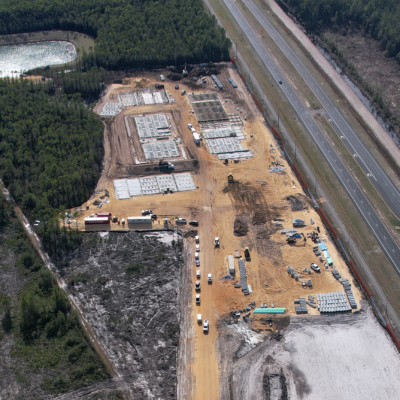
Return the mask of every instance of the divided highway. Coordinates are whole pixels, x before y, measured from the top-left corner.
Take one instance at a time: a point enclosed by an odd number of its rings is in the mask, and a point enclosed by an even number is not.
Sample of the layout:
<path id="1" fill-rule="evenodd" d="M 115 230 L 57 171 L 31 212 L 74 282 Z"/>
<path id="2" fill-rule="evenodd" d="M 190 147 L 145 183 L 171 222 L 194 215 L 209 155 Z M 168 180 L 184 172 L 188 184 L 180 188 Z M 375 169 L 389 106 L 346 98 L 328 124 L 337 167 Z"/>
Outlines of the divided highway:
<path id="1" fill-rule="evenodd" d="M 400 218 L 400 193 L 351 127 L 320 85 L 315 79 L 283 38 L 279 34 L 274 27 L 251 0 L 246 0 L 245 4 L 265 30 L 271 37 L 318 98 L 320 102 L 327 112 L 329 121 L 334 129 L 357 162 L 388 206 L 397 217 Z"/>
<path id="2" fill-rule="evenodd" d="M 282 80 L 281 88 L 287 99 L 294 109 L 303 124 L 328 163 L 337 176 L 341 183 L 372 232 L 383 250 L 391 262 L 398 274 L 400 275 L 400 250 L 392 237 L 361 190 L 332 147 L 314 120 L 309 110 L 306 108 L 290 85 L 286 81 L 280 70 L 238 8 L 232 0 L 224 0 L 225 4 L 253 46 L 262 61 L 278 84 L 279 80 Z M 382 171 L 380 176 L 377 171 L 374 170 L 378 177 L 384 182 L 382 175 L 386 176 Z M 339 117 L 335 114 L 335 122 L 339 125 Z M 392 193 L 399 195 L 398 200 L 400 197 L 397 190 Z M 350 127 L 347 124 L 347 129 L 351 131 Z M 399 204 L 395 205 L 398 209 Z M 393 185 L 389 179 L 389 183 Z"/>

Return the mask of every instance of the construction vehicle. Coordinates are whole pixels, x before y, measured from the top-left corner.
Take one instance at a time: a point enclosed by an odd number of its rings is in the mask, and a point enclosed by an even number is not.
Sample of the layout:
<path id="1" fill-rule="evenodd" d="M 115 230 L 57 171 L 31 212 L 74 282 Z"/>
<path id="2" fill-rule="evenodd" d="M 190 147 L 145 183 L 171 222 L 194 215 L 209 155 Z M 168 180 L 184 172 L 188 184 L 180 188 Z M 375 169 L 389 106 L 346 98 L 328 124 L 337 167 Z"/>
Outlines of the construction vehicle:
<path id="1" fill-rule="evenodd" d="M 235 182 L 233 177 L 232 173 L 229 173 L 228 176 L 228 183 L 233 183 Z"/>
<path id="2" fill-rule="evenodd" d="M 297 242 L 296 238 L 295 238 L 292 236 L 288 237 L 287 236 L 286 242 L 289 244 L 295 244 Z"/>
<path id="3" fill-rule="evenodd" d="M 221 247 L 220 246 L 220 244 L 219 237 L 215 237 L 214 243 L 214 247 L 217 248 Z"/>
<path id="4" fill-rule="evenodd" d="M 159 163 L 159 170 L 174 170 L 174 164 L 173 164 L 169 162 L 164 160 L 160 160 Z"/>
<path id="5" fill-rule="evenodd" d="M 250 253 L 248 248 L 247 246 L 244 250 L 244 256 L 246 261 L 251 261 Z"/>
<path id="6" fill-rule="evenodd" d="M 225 159 L 224 161 L 224 165 L 225 163 L 227 165 L 229 161 L 227 160 L 229 159 Z"/>

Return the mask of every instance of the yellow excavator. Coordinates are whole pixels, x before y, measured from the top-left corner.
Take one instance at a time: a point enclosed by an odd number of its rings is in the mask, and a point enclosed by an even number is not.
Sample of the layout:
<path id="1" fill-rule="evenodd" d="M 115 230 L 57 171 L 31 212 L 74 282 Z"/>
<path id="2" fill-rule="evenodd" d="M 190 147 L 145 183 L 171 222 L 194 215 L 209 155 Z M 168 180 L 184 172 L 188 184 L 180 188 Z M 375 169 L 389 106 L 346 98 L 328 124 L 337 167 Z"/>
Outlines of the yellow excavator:
<path id="1" fill-rule="evenodd" d="M 235 182 L 233 177 L 232 173 L 229 173 L 228 176 L 228 183 L 233 183 Z"/>

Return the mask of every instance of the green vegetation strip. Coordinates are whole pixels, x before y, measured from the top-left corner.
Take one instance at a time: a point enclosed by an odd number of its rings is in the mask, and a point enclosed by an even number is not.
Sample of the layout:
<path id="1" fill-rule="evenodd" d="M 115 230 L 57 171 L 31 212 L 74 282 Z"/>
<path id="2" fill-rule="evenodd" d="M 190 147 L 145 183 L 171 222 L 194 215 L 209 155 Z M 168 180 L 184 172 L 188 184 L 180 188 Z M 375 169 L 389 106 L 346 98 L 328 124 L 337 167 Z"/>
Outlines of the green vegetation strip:
<path id="1" fill-rule="evenodd" d="M 17 277 L 14 281 L 0 287 L 0 318 L 2 327 L 0 337 L 0 347 L 7 334 L 9 337 L 7 343 L 2 349 L 3 356 L 11 341 L 12 345 L 9 355 L 18 367 L 9 369 L 8 373 L 15 373 L 18 382 L 28 386 L 31 374 L 40 379 L 40 390 L 54 394 L 69 391 L 101 381 L 109 379 L 109 374 L 99 357 L 95 352 L 84 332 L 65 292 L 59 288 L 53 274 L 43 266 L 13 209 L 7 202 L 0 190 L 0 252 L 2 256 L 0 267 L 0 277 L 12 275 Z M 41 398 L 37 393 L 31 393 L 32 398 Z M 7 260 L 7 264 L 2 264 Z"/>
<path id="2" fill-rule="evenodd" d="M 110 69 L 153 68 L 157 65 L 171 65 L 228 60 L 230 41 L 226 38 L 224 30 L 218 27 L 215 20 L 206 13 L 201 0 L 153 0 L 141 1 L 115 0 L 111 2 L 107 0 L 16 0 L 12 2 L 0 2 L 0 34 L 22 33 L 56 29 L 77 31 L 94 37 L 96 43 L 93 50 L 83 56 L 83 62 L 87 65 L 95 65 Z"/>

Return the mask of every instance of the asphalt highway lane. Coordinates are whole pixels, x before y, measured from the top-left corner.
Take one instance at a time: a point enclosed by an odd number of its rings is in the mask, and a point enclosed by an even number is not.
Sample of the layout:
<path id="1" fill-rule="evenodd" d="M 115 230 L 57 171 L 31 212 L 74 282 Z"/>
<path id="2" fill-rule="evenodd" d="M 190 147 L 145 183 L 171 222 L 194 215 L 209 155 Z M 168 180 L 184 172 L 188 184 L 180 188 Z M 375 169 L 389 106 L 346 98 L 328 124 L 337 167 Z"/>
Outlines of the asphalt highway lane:
<path id="1" fill-rule="evenodd" d="M 394 240 L 357 184 L 315 122 L 313 117 L 309 111 L 300 100 L 295 92 L 287 82 L 277 66 L 265 48 L 236 5 L 232 0 L 223 0 L 226 5 L 269 71 L 271 75 L 275 80 L 296 112 L 301 121 L 338 178 L 377 240 L 383 250 L 391 262 L 398 274 L 400 275 L 400 250 Z M 382 181 L 384 186 L 386 186 L 382 177 L 374 169 L 371 173 L 376 174 L 375 178 Z M 358 148 L 361 157 L 365 157 Z M 339 124 L 335 118 L 334 123 Z M 281 79 L 282 85 L 278 84 Z"/>
<path id="2" fill-rule="evenodd" d="M 395 215 L 400 219 L 400 193 L 376 161 L 364 144 L 350 126 L 346 120 L 332 101 L 327 95 L 321 86 L 311 74 L 287 43 L 279 34 L 274 27 L 251 0 L 246 0 L 245 4 L 265 30 L 271 37 L 289 60 L 317 97 L 327 112 L 329 121 L 334 129 L 369 179 L 385 202 Z"/>

